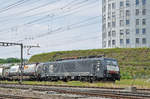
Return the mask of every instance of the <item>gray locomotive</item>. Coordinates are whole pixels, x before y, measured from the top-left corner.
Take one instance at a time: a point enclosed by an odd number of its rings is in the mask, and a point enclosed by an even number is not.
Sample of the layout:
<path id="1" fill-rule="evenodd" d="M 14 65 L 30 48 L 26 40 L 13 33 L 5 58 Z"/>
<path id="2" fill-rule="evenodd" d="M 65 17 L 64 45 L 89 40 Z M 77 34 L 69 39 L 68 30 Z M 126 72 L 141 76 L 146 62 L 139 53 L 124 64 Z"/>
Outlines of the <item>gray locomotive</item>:
<path id="1" fill-rule="evenodd" d="M 44 63 L 34 64 L 25 65 L 23 73 L 24 79 L 40 80 L 55 81 L 59 80 L 68 81 L 73 80 L 78 81 L 76 80 L 82 81 L 86 81 L 93 82 L 91 81 L 109 80 L 113 81 L 118 80 L 120 80 L 120 72 L 117 61 L 116 59 L 99 57 L 97 58 L 87 58 L 75 59 L 63 60 L 59 60 L 57 61 Z M 6 79 L 16 79 L 20 73 L 19 66 L 13 66 L 8 70 L 0 70 L 5 72 L 0 74 L 4 74 L 1 76 Z"/>
<path id="2" fill-rule="evenodd" d="M 63 81 L 72 80 L 88 81 L 92 82 L 92 81 L 109 80 L 115 81 L 116 80 L 120 80 L 120 72 L 117 61 L 115 59 L 105 58 L 89 58 L 85 59 L 81 59 L 65 60 L 53 62 L 50 62 L 41 64 L 43 69 L 42 68 L 43 72 L 40 74 L 40 78 L 48 80 L 65 80 Z"/>

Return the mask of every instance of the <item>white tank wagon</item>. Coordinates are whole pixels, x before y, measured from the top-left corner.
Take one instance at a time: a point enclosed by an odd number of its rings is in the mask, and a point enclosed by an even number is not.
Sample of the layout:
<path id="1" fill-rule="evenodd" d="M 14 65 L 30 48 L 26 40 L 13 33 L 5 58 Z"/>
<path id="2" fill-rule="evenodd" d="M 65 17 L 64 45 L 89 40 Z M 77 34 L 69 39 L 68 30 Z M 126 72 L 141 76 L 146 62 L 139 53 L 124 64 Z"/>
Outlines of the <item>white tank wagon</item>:
<path id="1" fill-rule="evenodd" d="M 35 80 L 40 78 L 38 77 L 41 70 L 39 69 L 43 67 L 39 67 L 41 66 L 37 64 L 39 63 L 35 64 L 30 64 L 24 65 L 23 75 L 24 79 L 31 80 Z"/>
<path id="2" fill-rule="evenodd" d="M 18 80 L 19 78 L 20 73 L 21 74 L 20 70 L 19 65 L 15 65 L 17 66 L 11 66 L 9 70 L 9 76 L 10 80 Z"/>
<path id="3" fill-rule="evenodd" d="M 26 65 L 24 66 L 23 75 L 26 76 L 34 76 L 36 71 L 37 64 L 28 64 L 30 65 Z"/>
<path id="4" fill-rule="evenodd" d="M 4 68 L 0 68 L 0 78 L 2 81 L 3 77 L 3 72 Z"/>
<path id="5" fill-rule="evenodd" d="M 8 68 L 3 68 L 3 80 L 10 80 L 9 73 L 10 67 Z"/>

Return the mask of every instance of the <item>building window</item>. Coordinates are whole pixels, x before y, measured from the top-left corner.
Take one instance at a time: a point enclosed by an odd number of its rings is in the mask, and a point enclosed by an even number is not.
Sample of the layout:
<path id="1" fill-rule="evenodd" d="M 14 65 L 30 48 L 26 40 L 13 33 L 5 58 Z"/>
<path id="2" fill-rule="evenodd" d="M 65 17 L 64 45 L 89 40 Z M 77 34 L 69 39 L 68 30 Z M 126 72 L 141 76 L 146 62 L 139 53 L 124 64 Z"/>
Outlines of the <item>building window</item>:
<path id="1" fill-rule="evenodd" d="M 128 0 L 126 0 L 126 7 L 130 7 L 130 1 Z"/>
<path id="2" fill-rule="evenodd" d="M 120 39 L 120 44 L 122 45 L 124 43 L 123 39 Z"/>
<path id="3" fill-rule="evenodd" d="M 122 30 L 120 30 L 120 35 L 124 35 L 124 31 Z"/>
<path id="4" fill-rule="evenodd" d="M 136 34 L 139 34 L 139 29 L 136 29 Z"/>
<path id="5" fill-rule="evenodd" d="M 120 17 L 123 17 L 124 15 L 124 11 L 122 10 L 120 10 Z"/>
<path id="6" fill-rule="evenodd" d="M 126 25 L 129 25 L 130 24 L 130 20 L 126 20 Z"/>
<path id="7" fill-rule="evenodd" d="M 103 3 L 106 3 L 106 0 L 103 0 Z"/>
<path id="8" fill-rule="evenodd" d="M 108 11 L 108 19 L 111 19 L 111 11 Z"/>
<path id="9" fill-rule="evenodd" d="M 108 47 L 112 46 L 111 45 L 111 40 L 109 40 L 108 43 Z"/>
<path id="10" fill-rule="evenodd" d="M 142 0 L 142 5 L 145 5 L 146 4 L 146 0 Z"/>
<path id="11" fill-rule="evenodd" d="M 112 3 L 112 9 L 115 9 L 116 8 L 115 3 Z"/>
<path id="12" fill-rule="evenodd" d="M 140 43 L 140 39 L 138 38 L 136 38 L 136 44 L 139 44 Z"/>
<path id="13" fill-rule="evenodd" d="M 116 41 L 114 40 L 112 40 L 112 45 L 116 45 Z"/>
<path id="14" fill-rule="evenodd" d="M 111 11 L 111 4 L 108 4 L 108 12 Z"/>
<path id="15" fill-rule="evenodd" d="M 136 15 L 139 15 L 139 9 L 136 9 Z"/>
<path id="16" fill-rule="evenodd" d="M 146 38 L 143 38 L 142 40 L 142 44 L 146 44 Z"/>
<path id="17" fill-rule="evenodd" d="M 129 35 L 130 34 L 130 30 L 128 29 L 126 29 L 126 35 Z"/>
<path id="18" fill-rule="evenodd" d="M 142 34 L 145 35 L 146 33 L 146 28 L 143 28 L 142 30 Z"/>
<path id="19" fill-rule="evenodd" d="M 115 18 L 116 16 L 115 12 L 112 12 L 112 18 Z"/>
<path id="20" fill-rule="evenodd" d="M 128 10 L 126 10 L 126 16 L 130 16 L 130 11 Z"/>
<path id="21" fill-rule="evenodd" d="M 111 31 L 108 32 L 108 37 L 111 37 Z"/>
<path id="22" fill-rule="evenodd" d="M 124 2 L 122 0 L 120 3 L 120 7 L 123 7 L 124 6 Z"/>
<path id="23" fill-rule="evenodd" d="M 109 21 L 108 23 L 108 28 L 112 27 L 111 26 L 111 23 Z"/>
<path id="24" fill-rule="evenodd" d="M 126 39 L 126 44 L 130 44 L 130 39 Z"/>
<path id="25" fill-rule="evenodd" d="M 115 27 L 116 26 L 116 22 L 112 22 L 112 27 Z"/>
<path id="26" fill-rule="evenodd" d="M 139 0 L 136 0 L 136 5 L 139 5 Z"/>
<path id="27" fill-rule="evenodd" d="M 142 11 L 142 15 L 146 15 L 146 9 L 143 9 Z"/>
<path id="28" fill-rule="evenodd" d="M 115 37 L 116 35 L 116 31 L 112 31 L 112 36 Z"/>
<path id="29" fill-rule="evenodd" d="M 124 21 L 122 20 L 120 20 L 120 26 L 124 26 Z"/>
<path id="30" fill-rule="evenodd" d="M 146 19 L 143 19 L 142 22 L 143 25 L 146 25 Z"/>
<path id="31" fill-rule="evenodd" d="M 141 20 L 137 19 L 136 20 L 136 25 L 139 25 L 140 22 L 139 21 Z"/>

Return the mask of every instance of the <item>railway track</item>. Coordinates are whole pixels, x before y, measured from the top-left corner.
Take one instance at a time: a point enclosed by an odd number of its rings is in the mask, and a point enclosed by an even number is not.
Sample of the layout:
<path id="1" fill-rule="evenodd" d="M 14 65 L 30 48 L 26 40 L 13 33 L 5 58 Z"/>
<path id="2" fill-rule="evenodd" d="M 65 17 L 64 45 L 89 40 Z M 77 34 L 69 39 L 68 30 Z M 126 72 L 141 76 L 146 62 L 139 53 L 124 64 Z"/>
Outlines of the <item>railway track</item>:
<path id="1" fill-rule="evenodd" d="M 30 97 L 20 96 L 14 95 L 10 95 L 6 94 L 8 95 L 0 94 L 0 99 L 42 99 L 40 98 L 36 98 Z"/>
<path id="2" fill-rule="evenodd" d="M 85 86 L 76 86 L 62 85 L 55 85 L 41 84 L 34 84 L 36 85 L 32 84 L 20 84 L 22 85 L 26 85 L 39 86 L 53 87 L 67 87 L 80 88 L 90 88 L 101 89 L 105 89 L 118 90 L 123 90 L 126 88 L 122 88 L 108 87 L 95 87 L 89 86 L 91 87 Z M 150 89 L 144 89 L 138 88 L 135 90 L 142 91 L 149 91 L 150 93 Z M 0 85 L 4 85 L 2 84 L 9 85 L 13 85 L 10 83 L 0 83 Z M 21 85 L 19 84 L 12 84 L 15 85 Z"/>
<path id="3" fill-rule="evenodd" d="M 98 97 L 102 97 L 116 99 L 150 99 L 150 93 L 149 89 L 143 89 L 145 91 L 147 92 L 142 92 L 142 89 L 139 89 L 138 88 L 137 92 L 129 92 L 122 89 L 124 88 L 108 88 L 100 87 L 102 88 L 98 87 L 83 87 L 75 86 L 77 87 L 71 86 L 62 86 L 58 85 L 60 86 L 54 85 L 29 85 L 25 84 L 21 85 L 17 84 L 0 84 L 1 89 L 2 88 L 19 89 L 27 90 L 31 89 L 30 90 L 38 91 L 42 92 L 40 91 L 46 91 L 49 95 L 49 92 L 53 91 L 54 92 L 68 94 L 82 95 Z M 25 99 L 27 98 L 23 98 L 21 99 Z M 15 99 L 17 99 L 16 97 Z"/>

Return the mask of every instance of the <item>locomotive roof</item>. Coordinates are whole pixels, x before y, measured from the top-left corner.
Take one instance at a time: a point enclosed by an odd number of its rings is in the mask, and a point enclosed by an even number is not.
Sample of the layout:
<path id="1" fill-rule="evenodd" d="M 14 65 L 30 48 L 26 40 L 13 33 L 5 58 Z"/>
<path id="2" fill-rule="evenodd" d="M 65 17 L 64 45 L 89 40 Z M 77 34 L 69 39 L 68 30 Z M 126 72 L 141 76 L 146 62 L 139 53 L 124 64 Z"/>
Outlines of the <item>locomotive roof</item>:
<path id="1" fill-rule="evenodd" d="M 93 60 L 117 60 L 113 58 L 86 58 L 84 59 L 77 59 L 65 60 L 58 61 L 48 62 L 46 63 L 55 63 L 68 62 L 79 61 L 90 60 L 88 61 Z"/>

